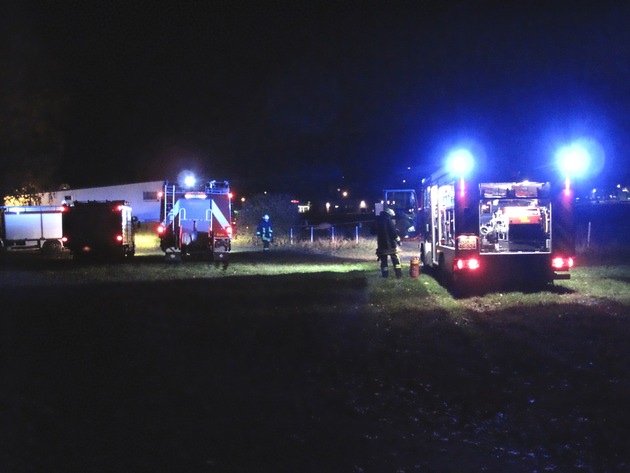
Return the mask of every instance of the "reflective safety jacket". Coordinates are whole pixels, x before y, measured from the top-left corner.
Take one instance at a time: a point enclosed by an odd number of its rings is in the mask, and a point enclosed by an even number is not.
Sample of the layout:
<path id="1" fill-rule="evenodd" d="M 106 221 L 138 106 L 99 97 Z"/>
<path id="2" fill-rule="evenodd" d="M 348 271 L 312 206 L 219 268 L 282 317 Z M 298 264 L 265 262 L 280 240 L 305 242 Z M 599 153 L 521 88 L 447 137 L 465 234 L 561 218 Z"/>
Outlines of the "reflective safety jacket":
<path id="1" fill-rule="evenodd" d="M 271 242 L 273 239 L 273 232 L 271 222 L 262 220 L 258 225 L 256 233 L 257 236 L 260 236 L 263 241 L 267 241 Z"/>

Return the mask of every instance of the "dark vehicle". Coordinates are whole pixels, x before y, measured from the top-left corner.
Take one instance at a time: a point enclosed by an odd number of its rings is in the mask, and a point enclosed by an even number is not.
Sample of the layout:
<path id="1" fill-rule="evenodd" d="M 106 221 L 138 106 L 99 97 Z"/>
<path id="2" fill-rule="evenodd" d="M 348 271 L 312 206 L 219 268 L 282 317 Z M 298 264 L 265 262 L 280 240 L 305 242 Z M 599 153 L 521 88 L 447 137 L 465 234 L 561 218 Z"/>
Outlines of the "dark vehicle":
<path id="1" fill-rule="evenodd" d="M 135 217 L 132 217 L 132 210 L 126 201 L 77 201 L 63 213 L 63 238 L 64 244 L 76 257 L 92 255 L 116 259 L 129 258 L 135 256 Z"/>

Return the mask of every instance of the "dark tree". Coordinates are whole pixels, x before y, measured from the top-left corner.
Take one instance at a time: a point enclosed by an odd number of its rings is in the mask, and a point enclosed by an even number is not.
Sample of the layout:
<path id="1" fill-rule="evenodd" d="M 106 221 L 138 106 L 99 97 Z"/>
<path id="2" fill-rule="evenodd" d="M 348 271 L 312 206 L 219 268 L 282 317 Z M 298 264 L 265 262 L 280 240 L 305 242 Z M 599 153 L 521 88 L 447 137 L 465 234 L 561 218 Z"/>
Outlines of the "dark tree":
<path id="1" fill-rule="evenodd" d="M 59 81 L 53 56 L 47 52 L 36 35 L 36 26 L 25 14 L 18 2 L 8 2 L 0 13 L 0 167 L 4 170 L 0 175 L 0 197 L 54 189 L 58 180 L 58 164 L 65 153 L 65 118 L 68 102 L 66 96 L 60 92 Z"/>
<path id="2" fill-rule="evenodd" d="M 299 217 L 297 205 L 293 203 L 294 197 L 288 194 L 257 194 L 246 201 L 243 205 L 237 216 L 237 231 L 239 236 L 243 238 L 255 238 L 256 227 L 265 213 L 269 215 L 273 226 L 274 238 L 281 243 L 289 238 L 291 228 L 294 228 L 299 222 Z"/>

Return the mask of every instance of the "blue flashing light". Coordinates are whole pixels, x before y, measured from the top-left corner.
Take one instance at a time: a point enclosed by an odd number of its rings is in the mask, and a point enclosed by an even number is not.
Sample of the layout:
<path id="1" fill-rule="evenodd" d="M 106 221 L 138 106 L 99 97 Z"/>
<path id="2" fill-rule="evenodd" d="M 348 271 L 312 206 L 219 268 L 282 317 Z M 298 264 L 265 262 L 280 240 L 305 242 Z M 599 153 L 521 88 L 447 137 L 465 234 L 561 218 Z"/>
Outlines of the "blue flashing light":
<path id="1" fill-rule="evenodd" d="M 448 154 L 447 159 L 447 167 L 452 174 L 462 177 L 468 175 L 474 167 L 474 158 L 471 152 L 466 149 L 456 149 Z"/>
<path id="2" fill-rule="evenodd" d="M 195 176 L 189 175 L 185 177 L 184 182 L 185 186 L 190 188 L 194 186 L 196 182 Z"/>
<path id="3" fill-rule="evenodd" d="M 186 188 L 191 189 L 196 185 L 196 178 L 193 172 L 186 170 L 179 173 L 177 180 L 179 185 Z"/>
<path id="4" fill-rule="evenodd" d="M 584 175 L 589 169 L 591 161 L 591 157 L 589 151 L 580 143 L 574 143 L 559 149 L 556 155 L 557 164 L 563 175 L 573 177 L 579 177 Z"/>

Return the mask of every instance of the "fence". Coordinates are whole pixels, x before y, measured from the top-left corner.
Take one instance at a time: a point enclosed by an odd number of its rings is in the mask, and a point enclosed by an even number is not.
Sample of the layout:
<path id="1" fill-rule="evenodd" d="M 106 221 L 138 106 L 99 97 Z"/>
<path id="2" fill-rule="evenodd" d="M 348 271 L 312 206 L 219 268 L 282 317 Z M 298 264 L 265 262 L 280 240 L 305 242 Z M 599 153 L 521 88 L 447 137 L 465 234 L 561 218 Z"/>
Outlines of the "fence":
<path id="1" fill-rule="evenodd" d="M 608 247 L 630 247 L 630 214 L 630 204 L 623 203 L 621 204 L 593 204 L 578 206 L 575 213 L 575 230 L 576 246 L 578 250 L 591 249 L 604 249 Z"/>
<path id="2" fill-rule="evenodd" d="M 296 227 L 290 229 L 289 242 L 292 244 L 296 242 L 307 241 L 313 242 L 317 240 L 329 240 L 333 242 L 339 239 L 354 240 L 358 243 L 359 239 L 373 236 L 371 232 L 372 220 L 359 221 L 338 223 L 333 224 L 327 223 L 323 223 L 315 225 L 305 225 Z"/>

